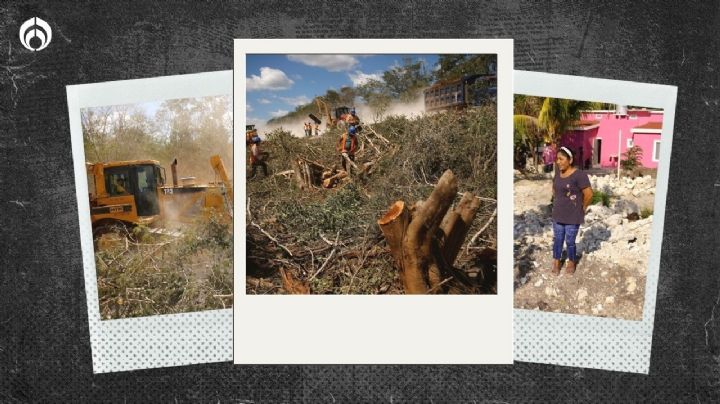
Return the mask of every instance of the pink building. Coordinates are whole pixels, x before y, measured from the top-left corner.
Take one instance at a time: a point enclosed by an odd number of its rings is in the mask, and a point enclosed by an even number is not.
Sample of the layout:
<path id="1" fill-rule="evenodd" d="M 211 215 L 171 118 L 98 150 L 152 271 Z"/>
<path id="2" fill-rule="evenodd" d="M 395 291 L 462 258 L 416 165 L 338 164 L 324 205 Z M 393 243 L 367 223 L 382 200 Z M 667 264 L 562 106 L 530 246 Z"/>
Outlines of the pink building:
<path id="1" fill-rule="evenodd" d="M 647 168 L 657 168 L 660 154 L 660 141 L 663 117 L 663 111 L 653 111 L 641 109 L 632 109 L 625 111 L 605 110 L 583 111 L 580 119 L 573 128 L 562 136 L 560 146 L 569 147 L 575 155 L 578 165 L 582 160 L 582 167 L 616 168 L 618 163 L 618 141 L 620 148 L 620 160 L 628 148 L 635 146 L 642 148 L 643 154 L 641 165 Z"/>

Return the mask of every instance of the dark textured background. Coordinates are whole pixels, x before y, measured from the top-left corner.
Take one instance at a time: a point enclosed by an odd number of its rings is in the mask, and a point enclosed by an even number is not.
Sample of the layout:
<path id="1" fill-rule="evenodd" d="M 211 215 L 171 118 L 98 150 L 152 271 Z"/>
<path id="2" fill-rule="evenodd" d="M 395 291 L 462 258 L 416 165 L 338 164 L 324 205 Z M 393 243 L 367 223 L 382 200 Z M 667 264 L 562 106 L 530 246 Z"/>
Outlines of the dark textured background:
<path id="1" fill-rule="evenodd" d="M 87 2 L 77 5 L 0 2 L 0 347 L 0 402 L 28 401 L 135 402 L 294 402 L 501 402 L 612 401 L 717 402 L 720 398 L 720 287 L 718 227 L 720 144 L 718 137 L 720 90 L 720 7 L 712 1 L 678 2 L 513 1 L 459 2 L 308 1 L 284 2 L 153 2 L 139 1 Z M 675 85 L 679 88 L 650 376 L 524 363 L 507 366 L 235 366 L 225 363 L 96 375 L 92 371 L 65 89 L 65 85 L 232 69 L 232 39 L 253 37 L 414 37 L 515 38 L 515 68 Z M 21 48 L 17 34 L 20 23 L 35 15 L 47 20 L 54 30 L 53 44 L 37 54 Z M 458 336 L 460 342 L 473 349 L 472 336 Z M 288 335 L 288 343 L 303 347 L 298 335 Z M 442 349 L 444 341 L 427 349 Z"/>

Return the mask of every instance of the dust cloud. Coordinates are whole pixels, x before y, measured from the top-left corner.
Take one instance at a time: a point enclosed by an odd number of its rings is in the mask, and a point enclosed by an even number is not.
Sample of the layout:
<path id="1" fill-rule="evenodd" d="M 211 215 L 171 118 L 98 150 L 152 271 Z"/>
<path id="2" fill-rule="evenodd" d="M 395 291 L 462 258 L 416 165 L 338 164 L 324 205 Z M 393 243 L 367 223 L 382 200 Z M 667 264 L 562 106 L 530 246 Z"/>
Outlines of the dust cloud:
<path id="1" fill-rule="evenodd" d="M 410 102 L 394 102 L 379 116 L 368 104 L 360 103 L 355 106 L 356 112 L 362 122 L 371 123 L 375 123 L 384 119 L 389 116 L 398 115 L 403 115 L 409 118 L 422 116 L 425 112 L 424 97 L 422 94 Z M 304 128 L 304 123 L 307 122 L 315 123 L 308 117 L 296 119 L 290 123 L 276 124 L 267 124 L 267 122 L 253 120 L 249 122 L 255 125 L 261 139 L 265 140 L 267 135 L 274 130 L 279 129 L 290 132 L 295 137 L 301 138 L 305 137 Z M 326 128 L 326 121 L 324 118 L 320 127 L 321 134 Z"/>

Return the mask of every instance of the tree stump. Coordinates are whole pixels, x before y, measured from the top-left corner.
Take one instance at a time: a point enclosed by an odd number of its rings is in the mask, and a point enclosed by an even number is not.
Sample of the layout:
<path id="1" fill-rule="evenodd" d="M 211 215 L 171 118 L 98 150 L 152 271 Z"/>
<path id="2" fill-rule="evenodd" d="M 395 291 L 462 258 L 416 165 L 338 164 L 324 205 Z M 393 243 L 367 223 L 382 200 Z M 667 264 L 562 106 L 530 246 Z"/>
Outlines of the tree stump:
<path id="1" fill-rule="evenodd" d="M 389 209 L 383 217 L 378 220 L 378 224 L 387 242 L 396 267 L 400 273 L 400 277 L 406 294 L 442 293 L 447 290 L 447 281 L 452 280 L 463 283 L 463 277 L 452 266 L 460 250 L 478 209 L 480 205 L 479 200 L 470 193 L 465 193 L 455 209 L 450 209 L 457 192 L 457 181 L 452 171 L 446 170 L 426 201 L 419 201 L 410 209 L 404 201 L 396 201 Z"/>
<path id="2" fill-rule="evenodd" d="M 328 169 L 326 167 L 318 163 L 298 156 L 295 160 L 295 165 L 294 169 L 297 182 L 301 189 L 309 189 L 315 187 L 321 187 L 323 182 L 323 173 Z"/>

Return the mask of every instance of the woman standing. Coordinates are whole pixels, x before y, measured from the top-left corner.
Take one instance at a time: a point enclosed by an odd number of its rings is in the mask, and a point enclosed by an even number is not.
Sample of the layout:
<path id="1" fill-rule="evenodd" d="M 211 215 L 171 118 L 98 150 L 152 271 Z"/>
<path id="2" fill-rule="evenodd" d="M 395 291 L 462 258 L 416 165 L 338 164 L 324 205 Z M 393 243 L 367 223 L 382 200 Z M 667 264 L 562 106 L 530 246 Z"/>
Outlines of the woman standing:
<path id="1" fill-rule="evenodd" d="M 566 147 L 561 147 L 557 152 L 556 162 L 559 171 L 555 175 L 553 183 L 553 209 L 552 213 L 554 240 L 553 245 L 553 263 L 552 274 L 560 274 L 560 262 L 563 246 L 567 245 L 567 275 L 575 272 L 577 259 L 575 240 L 580 226 L 584 221 L 584 214 L 592 199 L 593 193 L 589 179 L 586 173 L 573 167 L 573 153 Z"/>

